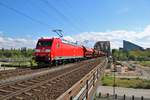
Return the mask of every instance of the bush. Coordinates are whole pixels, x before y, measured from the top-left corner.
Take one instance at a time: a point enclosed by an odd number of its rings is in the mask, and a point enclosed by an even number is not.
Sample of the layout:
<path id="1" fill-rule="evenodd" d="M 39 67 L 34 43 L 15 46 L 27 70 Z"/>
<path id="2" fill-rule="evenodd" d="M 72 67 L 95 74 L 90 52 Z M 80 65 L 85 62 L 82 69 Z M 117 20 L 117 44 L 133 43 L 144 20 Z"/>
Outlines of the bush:
<path id="1" fill-rule="evenodd" d="M 146 80 L 140 79 L 138 77 L 133 79 L 127 78 L 116 78 L 116 84 L 115 82 L 116 86 L 120 87 L 135 88 L 139 88 L 150 89 L 150 80 Z M 105 86 L 113 86 L 114 83 L 113 78 L 113 77 L 106 75 L 108 76 L 104 76 L 102 81 L 102 85 Z"/>

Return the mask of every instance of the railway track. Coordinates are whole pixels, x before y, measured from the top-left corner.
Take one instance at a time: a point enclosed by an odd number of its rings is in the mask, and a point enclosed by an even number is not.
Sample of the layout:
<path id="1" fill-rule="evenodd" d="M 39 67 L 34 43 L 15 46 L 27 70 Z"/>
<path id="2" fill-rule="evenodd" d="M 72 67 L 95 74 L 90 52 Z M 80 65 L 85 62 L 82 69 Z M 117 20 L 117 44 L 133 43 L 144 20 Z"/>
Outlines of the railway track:
<path id="1" fill-rule="evenodd" d="M 57 68 L 54 66 L 46 68 L 35 69 L 27 68 L 21 68 L 9 70 L 6 70 L 0 71 L 0 80 L 4 80 L 10 78 L 20 76 L 22 76 L 35 73 L 47 70 L 51 70 L 56 68 L 57 69 L 59 67 L 66 66 L 70 66 L 74 64 L 72 62 L 72 64 L 58 65 Z"/>
<path id="2" fill-rule="evenodd" d="M 24 80 L 17 82 L 16 82 L 9 84 L 4 84 L 0 86 L 0 100 L 38 100 L 54 100 L 57 98 L 74 84 L 78 81 L 85 75 L 88 73 L 95 67 L 100 63 L 102 62 L 102 59 L 99 58 L 97 59 L 85 61 L 78 63 L 73 66 L 60 70 L 42 75 L 28 80 Z"/>
<path id="3" fill-rule="evenodd" d="M 16 69 L 8 70 L 0 71 L 0 80 L 5 79 L 11 77 L 20 76 L 18 75 L 23 75 L 31 73 L 36 72 L 36 70 L 33 70 L 29 68 L 24 68 L 22 69 Z"/>

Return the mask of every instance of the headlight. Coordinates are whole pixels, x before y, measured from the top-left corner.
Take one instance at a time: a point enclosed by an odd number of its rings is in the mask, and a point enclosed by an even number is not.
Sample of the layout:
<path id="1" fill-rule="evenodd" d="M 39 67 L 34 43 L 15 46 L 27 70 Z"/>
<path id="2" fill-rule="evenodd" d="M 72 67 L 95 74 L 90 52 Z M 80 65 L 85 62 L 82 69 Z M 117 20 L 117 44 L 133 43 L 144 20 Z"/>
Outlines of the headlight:
<path id="1" fill-rule="evenodd" d="M 46 49 L 45 52 L 50 52 L 50 49 Z"/>
<path id="2" fill-rule="evenodd" d="M 40 49 L 37 49 L 34 51 L 39 52 L 40 52 Z"/>

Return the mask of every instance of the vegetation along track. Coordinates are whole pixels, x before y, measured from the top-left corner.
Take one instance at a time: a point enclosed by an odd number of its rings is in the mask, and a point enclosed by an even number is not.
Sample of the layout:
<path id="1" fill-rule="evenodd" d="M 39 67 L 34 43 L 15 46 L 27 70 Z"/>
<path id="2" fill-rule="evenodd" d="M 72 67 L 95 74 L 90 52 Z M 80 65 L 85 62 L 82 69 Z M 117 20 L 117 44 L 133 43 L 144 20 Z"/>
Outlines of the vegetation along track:
<path id="1" fill-rule="evenodd" d="M 46 74 L 38 77 L 32 78 L 34 79 L 19 82 L 7 85 L 1 85 L 0 88 L 0 100 L 6 100 L 4 99 L 11 100 L 48 100 L 54 100 L 67 90 L 74 84 L 78 81 L 84 76 L 88 73 L 94 68 L 101 62 L 102 62 L 102 58 L 100 61 L 100 58 L 96 58 L 98 59 L 94 59 L 85 61 L 78 63 L 71 67 L 69 67 L 65 69 L 59 70 L 55 72 L 49 73 Z"/>

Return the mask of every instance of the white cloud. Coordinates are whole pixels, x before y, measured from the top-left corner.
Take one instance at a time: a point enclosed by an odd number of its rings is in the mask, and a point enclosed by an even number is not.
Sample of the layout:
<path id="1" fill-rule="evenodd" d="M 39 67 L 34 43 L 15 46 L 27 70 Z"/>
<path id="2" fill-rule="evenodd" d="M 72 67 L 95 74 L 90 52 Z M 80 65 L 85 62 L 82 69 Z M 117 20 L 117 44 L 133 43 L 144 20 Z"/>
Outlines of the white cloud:
<path id="1" fill-rule="evenodd" d="M 69 40 L 73 40 L 74 41 L 76 40 L 82 42 L 86 40 L 92 41 L 93 44 L 92 45 L 92 46 L 90 45 L 92 47 L 97 40 L 98 41 L 110 41 L 111 43 L 112 48 L 115 48 L 122 47 L 123 43 L 122 45 L 123 40 L 127 40 L 139 45 L 145 48 L 150 47 L 150 25 L 148 26 L 141 32 L 129 31 L 123 30 L 119 30 L 104 32 L 84 32 L 76 35 L 63 37 Z M 90 43 L 90 41 L 89 44 L 92 44 Z M 89 46 L 88 43 L 87 45 Z"/>
<path id="2" fill-rule="evenodd" d="M 35 46 L 36 41 L 31 39 L 20 38 L 16 38 L 6 37 L 0 36 L 0 48 L 10 49 L 11 48 L 18 48 L 25 47 L 30 48 L 34 48 Z"/>
<path id="3" fill-rule="evenodd" d="M 150 25 L 148 25 L 143 31 L 139 32 L 134 31 L 118 30 L 102 32 L 85 32 L 78 34 L 70 36 L 65 36 L 64 38 L 70 41 L 74 42 L 79 41 L 81 45 L 82 44 L 83 44 L 87 46 L 93 47 L 94 43 L 98 41 L 110 41 L 111 43 L 111 47 L 114 48 L 122 47 L 123 43 L 122 45 L 123 40 L 127 40 L 139 45 L 145 48 L 146 48 L 150 47 Z M 37 40 L 34 40 L 30 38 L 17 38 L 5 37 L 0 35 L 0 48 L 18 48 L 22 47 L 35 48 L 35 47 Z M 86 44 L 84 41 L 86 41 L 86 40 L 90 41 Z M 3 34 L 2 32 L 1 34 Z"/>

